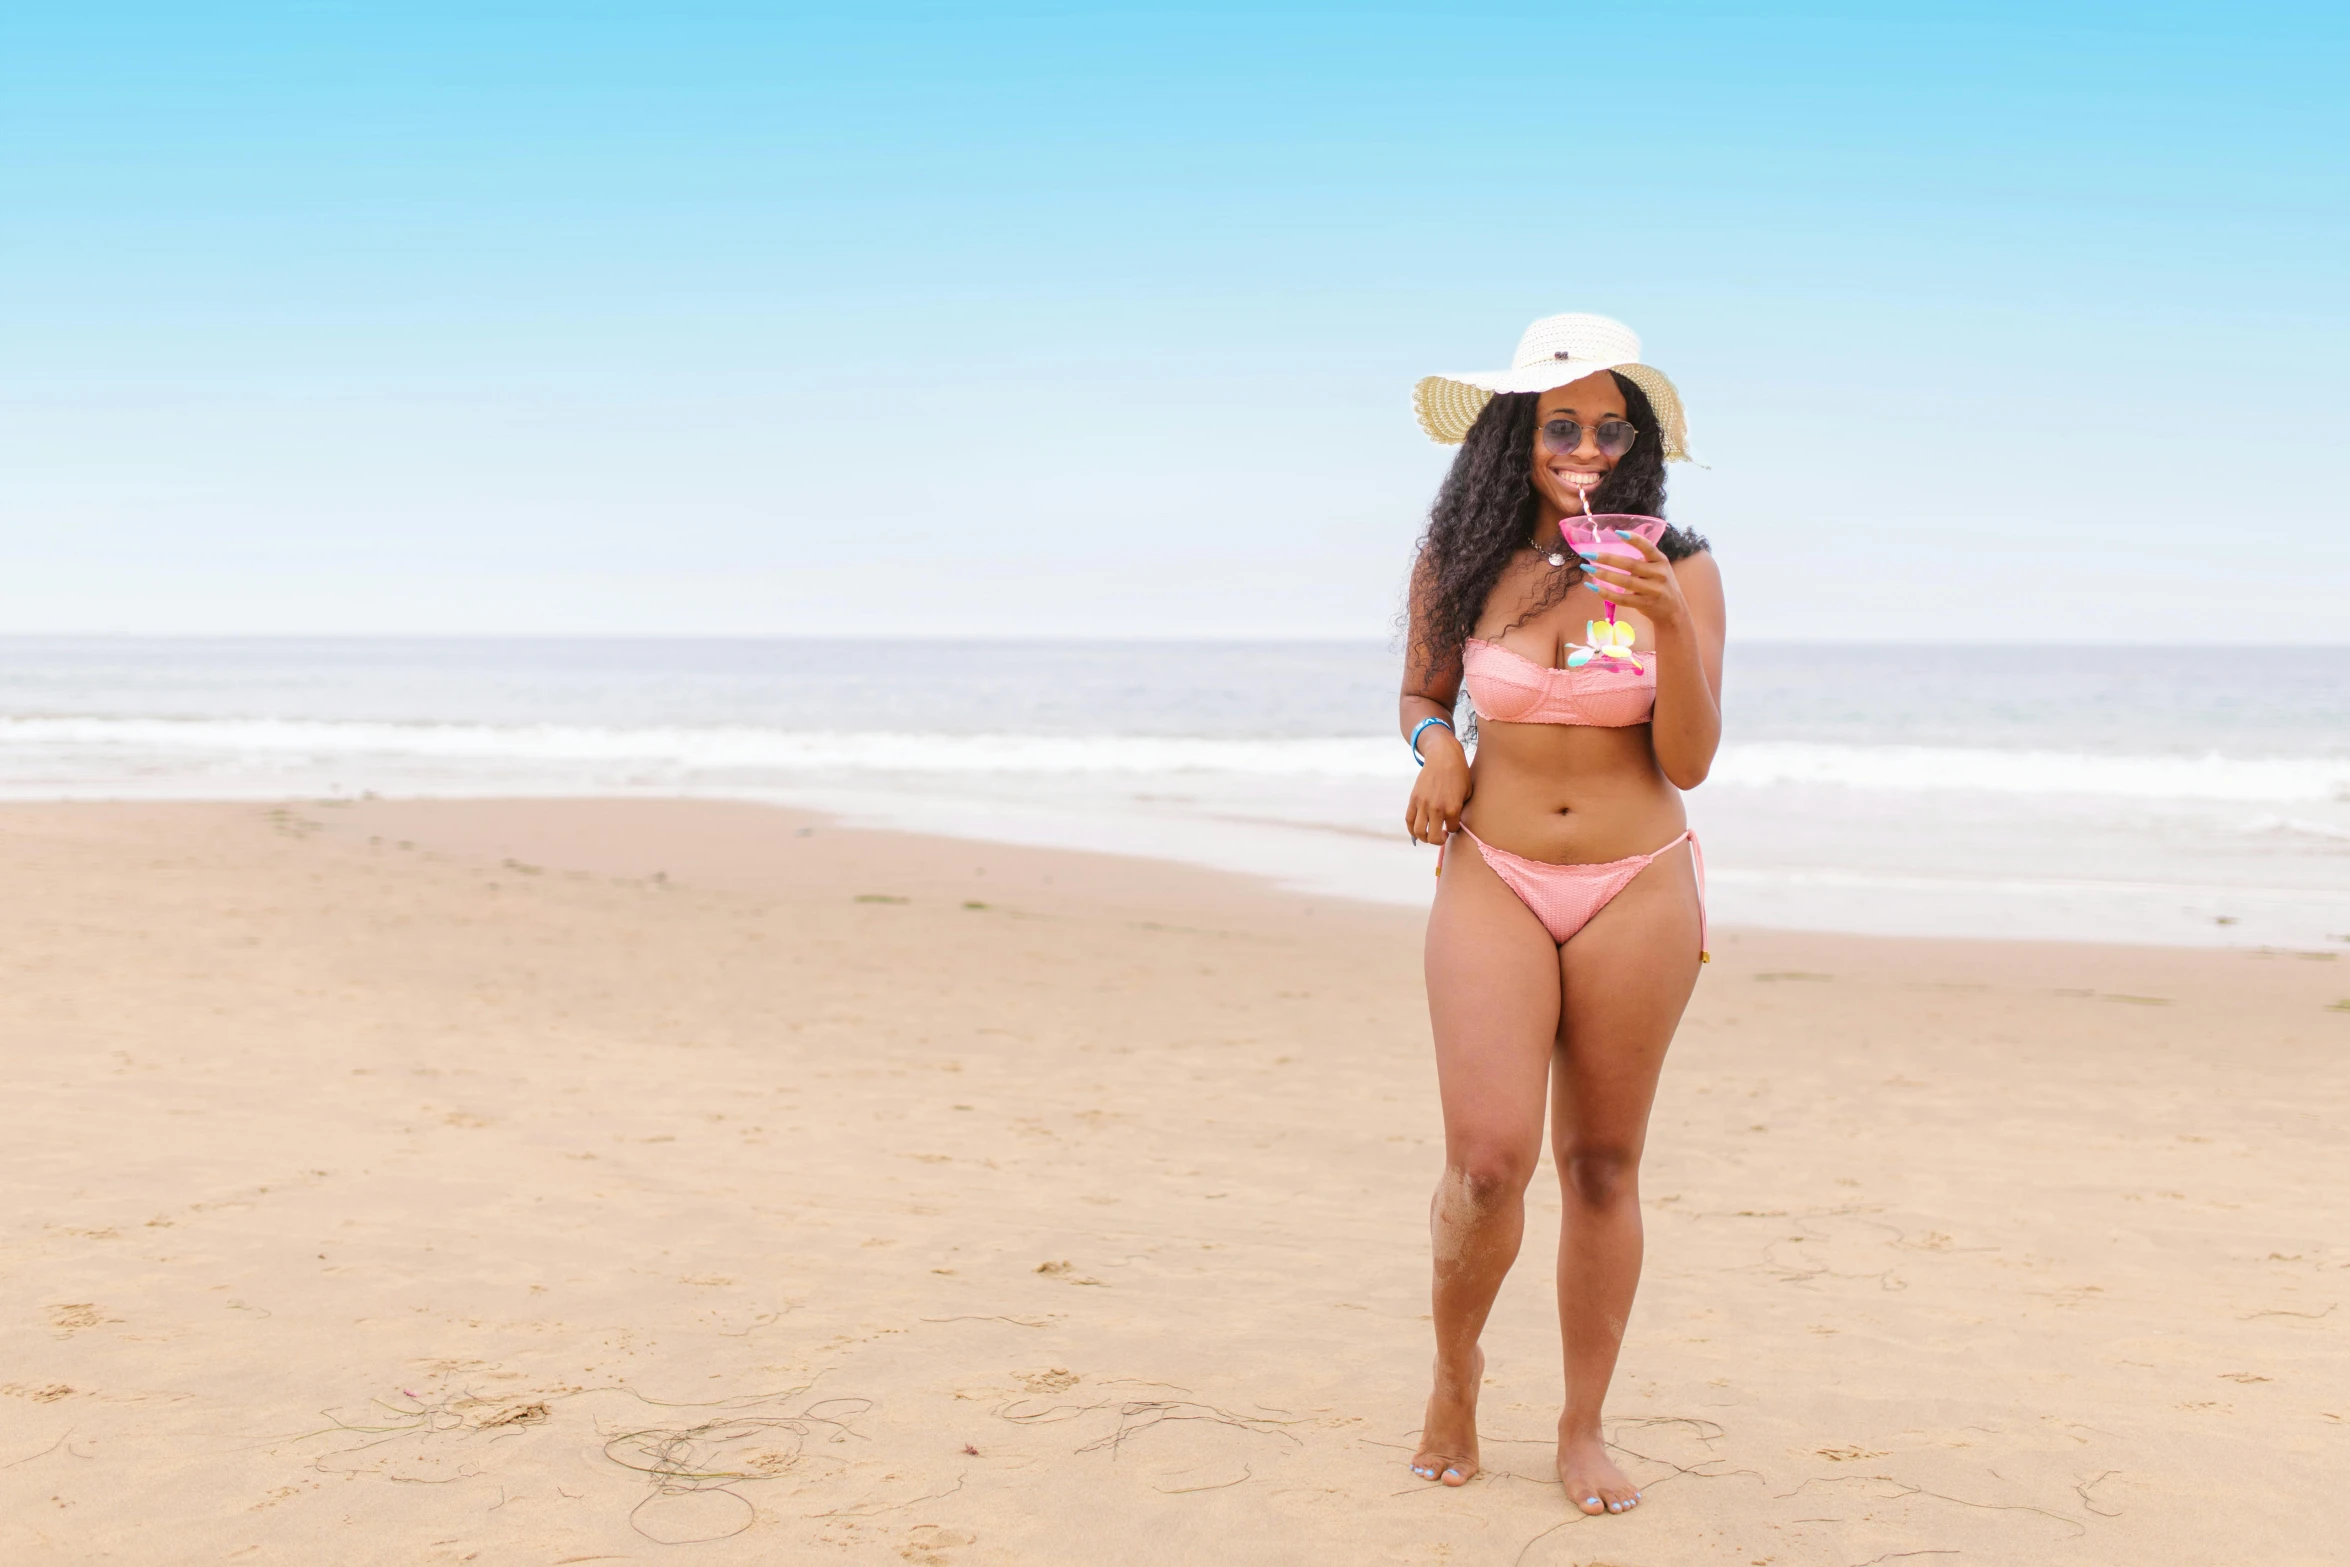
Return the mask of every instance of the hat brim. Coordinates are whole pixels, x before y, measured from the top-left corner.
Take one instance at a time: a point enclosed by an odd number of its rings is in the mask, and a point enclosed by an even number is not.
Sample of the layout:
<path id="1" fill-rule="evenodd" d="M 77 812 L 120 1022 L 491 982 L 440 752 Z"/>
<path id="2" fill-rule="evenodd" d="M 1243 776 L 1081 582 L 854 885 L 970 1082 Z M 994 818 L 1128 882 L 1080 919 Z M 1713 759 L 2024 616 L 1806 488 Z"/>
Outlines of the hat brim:
<path id="1" fill-rule="evenodd" d="M 1431 439 L 1443 444 L 1459 444 L 1495 394 L 1547 391 L 1608 369 L 1621 374 L 1643 389 L 1656 413 L 1664 436 L 1664 456 L 1667 461 L 1689 461 L 1685 413 L 1676 387 L 1662 371 L 1636 361 L 1608 364 L 1572 363 L 1564 365 L 1545 364 L 1516 369 L 1428 376 L 1415 385 L 1412 402 L 1419 422 Z"/>

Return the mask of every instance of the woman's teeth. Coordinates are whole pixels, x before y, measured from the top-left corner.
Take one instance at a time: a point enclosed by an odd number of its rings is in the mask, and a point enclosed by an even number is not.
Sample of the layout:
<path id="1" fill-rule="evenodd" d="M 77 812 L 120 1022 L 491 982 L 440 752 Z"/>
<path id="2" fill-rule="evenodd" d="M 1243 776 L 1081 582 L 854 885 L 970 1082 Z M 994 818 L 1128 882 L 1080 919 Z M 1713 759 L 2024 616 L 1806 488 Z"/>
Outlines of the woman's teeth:
<path id="1" fill-rule="evenodd" d="M 1582 488 L 1597 486 L 1605 476 L 1602 472 L 1567 469 L 1554 470 L 1562 481 L 1571 487 Z"/>

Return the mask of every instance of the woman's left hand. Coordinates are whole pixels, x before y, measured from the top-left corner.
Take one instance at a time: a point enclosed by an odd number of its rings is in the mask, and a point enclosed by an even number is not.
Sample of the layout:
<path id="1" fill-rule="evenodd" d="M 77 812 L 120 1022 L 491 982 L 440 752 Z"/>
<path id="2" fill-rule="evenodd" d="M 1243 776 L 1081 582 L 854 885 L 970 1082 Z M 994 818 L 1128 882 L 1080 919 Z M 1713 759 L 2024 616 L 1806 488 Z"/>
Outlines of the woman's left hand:
<path id="1" fill-rule="evenodd" d="M 1655 545 L 1633 532 L 1618 532 L 1621 539 L 1639 552 L 1639 560 L 1627 560 L 1614 556 L 1582 558 L 1587 588 L 1622 606 L 1638 610 L 1659 630 L 1682 621 L 1688 609 L 1678 578 L 1668 558 Z"/>

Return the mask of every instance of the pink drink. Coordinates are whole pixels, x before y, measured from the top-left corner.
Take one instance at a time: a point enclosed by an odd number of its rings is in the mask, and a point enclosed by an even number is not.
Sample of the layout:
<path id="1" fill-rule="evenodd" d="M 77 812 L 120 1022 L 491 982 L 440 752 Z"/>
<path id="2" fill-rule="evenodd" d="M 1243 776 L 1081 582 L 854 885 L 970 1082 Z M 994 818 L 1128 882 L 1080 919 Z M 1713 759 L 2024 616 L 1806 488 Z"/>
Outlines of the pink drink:
<path id="1" fill-rule="evenodd" d="M 1560 527 L 1569 547 L 1579 553 L 1591 553 L 1603 557 L 1638 558 L 1639 552 L 1630 544 L 1617 536 L 1617 530 L 1634 533 L 1653 545 L 1658 543 L 1667 526 L 1663 519 L 1631 514 L 1599 514 L 1595 516 L 1561 518 Z"/>

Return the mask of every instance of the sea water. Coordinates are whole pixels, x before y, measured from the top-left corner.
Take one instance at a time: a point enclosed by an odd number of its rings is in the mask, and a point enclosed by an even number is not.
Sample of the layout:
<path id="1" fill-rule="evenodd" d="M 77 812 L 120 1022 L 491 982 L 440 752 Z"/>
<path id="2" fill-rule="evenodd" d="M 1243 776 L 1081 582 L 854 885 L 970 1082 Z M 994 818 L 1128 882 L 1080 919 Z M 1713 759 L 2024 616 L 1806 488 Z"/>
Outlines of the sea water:
<path id="1" fill-rule="evenodd" d="M 1409 842 L 1401 821 L 1414 767 L 1394 729 L 1398 652 L 1387 643 L 871 642 L 794 640 L 0 638 L 0 797 L 23 799 L 550 795 L 720 796 L 816 807 L 855 823 L 1171 858 L 1249 873 L 1302 892 L 1424 904 L 1435 851 Z M 2338 948 L 2350 939 L 2350 650 L 1733 645 L 1727 660 L 1724 745 L 1708 782 L 1689 796 L 1719 923 L 1886 933 Z"/>

